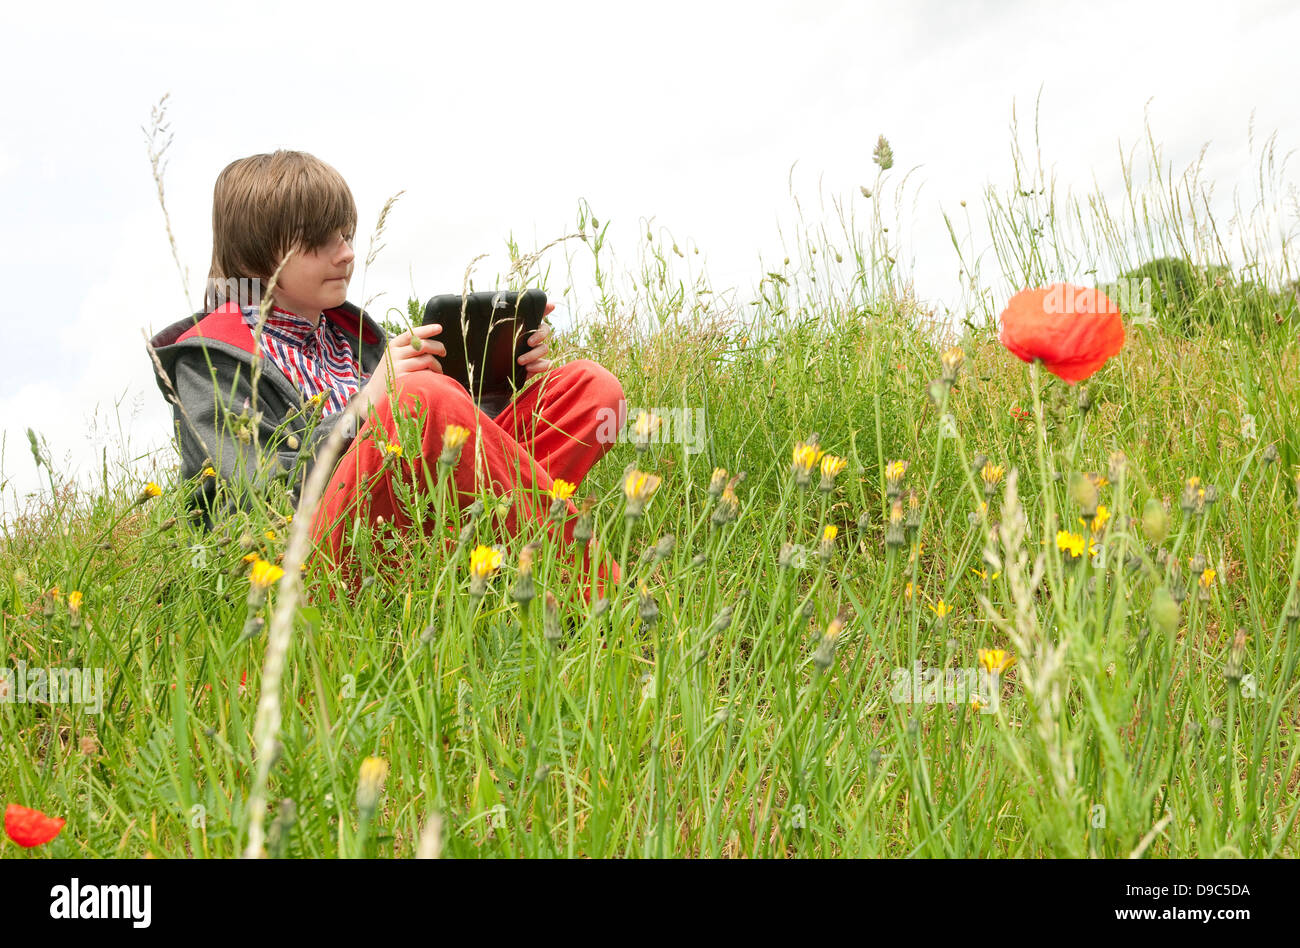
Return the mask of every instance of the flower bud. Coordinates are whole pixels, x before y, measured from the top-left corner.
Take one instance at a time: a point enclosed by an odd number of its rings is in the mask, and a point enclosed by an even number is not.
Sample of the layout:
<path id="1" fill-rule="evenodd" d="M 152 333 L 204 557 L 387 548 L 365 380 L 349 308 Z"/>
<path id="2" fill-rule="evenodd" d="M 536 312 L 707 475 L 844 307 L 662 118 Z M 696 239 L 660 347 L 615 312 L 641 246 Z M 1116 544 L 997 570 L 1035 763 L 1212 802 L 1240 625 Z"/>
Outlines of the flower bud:
<path id="1" fill-rule="evenodd" d="M 1161 502 L 1154 498 L 1149 498 L 1144 506 L 1142 516 L 1142 525 L 1145 536 L 1154 544 L 1161 544 L 1168 535 L 1168 516 Z"/>
<path id="2" fill-rule="evenodd" d="M 558 602 L 552 591 L 546 590 L 544 597 L 543 624 L 544 638 L 553 645 L 558 643 L 561 638 L 561 632 Z M 601 602 L 608 602 L 602 598 Z"/>
<path id="3" fill-rule="evenodd" d="M 1238 629 L 1235 634 L 1230 650 L 1229 657 L 1224 670 L 1224 677 L 1232 684 L 1237 685 L 1242 680 L 1246 643 L 1246 636 L 1244 630 Z"/>
<path id="4" fill-rule="evenodd" d="M 1156 588 L 1153 594 L 1149 614 L 1152 625 L 1159 633 L 1167 638 L 1173 636 L 1177 631 L 1180 620 L 1180 607 L 1166 587 L 1161 586 Z"/>
<path id="5" fill-rule="evenodd" d="M 1070 481 L 1070 493 L 1073 500 L 1078 506 L 1083 517 L 1090 519 L 1095 516 L 1099 498 L 1096 484 L 1089 478 L 1082 474 L 1076 472 L 1071 474 Z"/>

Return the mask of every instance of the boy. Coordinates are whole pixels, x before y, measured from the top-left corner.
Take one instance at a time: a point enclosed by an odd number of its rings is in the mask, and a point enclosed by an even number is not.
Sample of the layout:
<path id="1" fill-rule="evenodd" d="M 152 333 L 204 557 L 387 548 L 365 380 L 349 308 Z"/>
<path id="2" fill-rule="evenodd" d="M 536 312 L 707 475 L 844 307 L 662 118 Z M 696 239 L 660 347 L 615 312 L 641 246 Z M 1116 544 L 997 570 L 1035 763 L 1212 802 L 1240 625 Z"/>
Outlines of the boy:
<path id="1" fill-rule="evenodd" d="M 434 476 L 448 425 L 470 430 L 453 473 L 458 505 L 468 505 L 482 485 L 499 494 L 514 490 L 515 504 L 505 525 L 513 534 L 522 518 L 543 521 L 550 501 L 538 507 L 529 496 L 548 493 L 555 478 L 577 484 L 609 447 L 594 436 L 603 408 L 619 411 L 624 392 L 613 374 L 586 359 L 550 368 L 547 324 L 529 338 L 530 350 L 519 359 L 530 377 L 540 376 L 494 419 L 482 414 L 462 386 L 441 374 L 439 326 L 418 326 L 389 339 L 378 323 L 345 299 L 355 260 L 352 245 L 358 216 L 350 188 L 334 168 L 303 152 L 279 151 L 234 161 L 219 174 L 214 191 L 212 263 L 203 313 L 175 322 L 150 340 L 161 368 L 156 382 L 173 407 L 180 443 L 183 479 L 199 476 L 197 501 L 209 530 L 218 514 L 253 504 L 275 478 L 286 478 L 294 501 L 333 427 L 343 425 L 345 449 L 322 497 L 312 529 L 319 551 L 341 566 L 348 560 L 353 518 L 417 529 L 399 502 L 393 478 L 424 488 L 424 468 Z M 385 447 L 398 441 L 396 413 L 422 417 L 421 456 L 392 459 Z M 257 342 L 260 294 L 273 280 L 272 304 Z M 418 351 L 412 344 L 412 333 L 423 341 Z M 572 541 L 572 519 L 563 538 Z"/>

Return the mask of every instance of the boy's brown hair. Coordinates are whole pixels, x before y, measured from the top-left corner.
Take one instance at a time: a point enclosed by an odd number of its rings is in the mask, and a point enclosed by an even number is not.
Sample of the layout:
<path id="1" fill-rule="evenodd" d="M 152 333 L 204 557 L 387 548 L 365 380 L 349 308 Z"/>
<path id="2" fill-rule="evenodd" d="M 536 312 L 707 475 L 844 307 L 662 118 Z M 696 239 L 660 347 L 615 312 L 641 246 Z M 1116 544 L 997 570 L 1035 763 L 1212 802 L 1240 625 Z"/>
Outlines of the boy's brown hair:
<path id="1" fill-rule="evenodd" d="M 357 208 L 349 187 L 336 169 L 311 155 L 300 151 L 279 150 L 230 162 L 216 180 L 213 203 L 213 255 L 204 303 L 208 312 L 232 298 L 236 287 L 244 305 L 245 281 L 258 280 L 263 291 L 290 249 L 312 250 L 327 243 L 337 230 L 352 235 L 357 223 Z"/>

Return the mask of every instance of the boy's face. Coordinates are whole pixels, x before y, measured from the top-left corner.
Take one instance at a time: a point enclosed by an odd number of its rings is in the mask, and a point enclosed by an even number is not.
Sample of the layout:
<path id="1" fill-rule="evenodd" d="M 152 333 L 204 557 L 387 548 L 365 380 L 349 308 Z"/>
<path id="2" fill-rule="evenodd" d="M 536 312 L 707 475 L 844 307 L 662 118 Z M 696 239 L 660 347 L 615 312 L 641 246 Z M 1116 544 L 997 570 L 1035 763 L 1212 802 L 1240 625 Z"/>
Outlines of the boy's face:
<path id="1" fill-rule="evenodd" d="M 281 270 L 274 293 L 274 305 L 310 320 L 315 320 L 323 310 L 336 307 L 345 302 L 348 287 L 353 270 L 355 255 L 352 247 L 353 235 L 338 232 L 322 248 L 302 249 L 292 255 Z"/>

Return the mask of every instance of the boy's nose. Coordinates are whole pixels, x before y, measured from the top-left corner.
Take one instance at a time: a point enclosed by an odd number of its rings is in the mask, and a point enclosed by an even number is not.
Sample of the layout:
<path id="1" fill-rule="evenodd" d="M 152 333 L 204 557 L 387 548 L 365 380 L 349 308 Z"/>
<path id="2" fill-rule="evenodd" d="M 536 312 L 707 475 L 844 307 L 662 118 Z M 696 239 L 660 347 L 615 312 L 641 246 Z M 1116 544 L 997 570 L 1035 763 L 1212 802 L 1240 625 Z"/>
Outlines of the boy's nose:
<path id="1" fill-rule="evenodd" d="M 340 251 L 337 258 L 340 263 L 351 263 L 355 258 L 355 253 L 350 243 L 345 240 L 340 240 Z"/>

